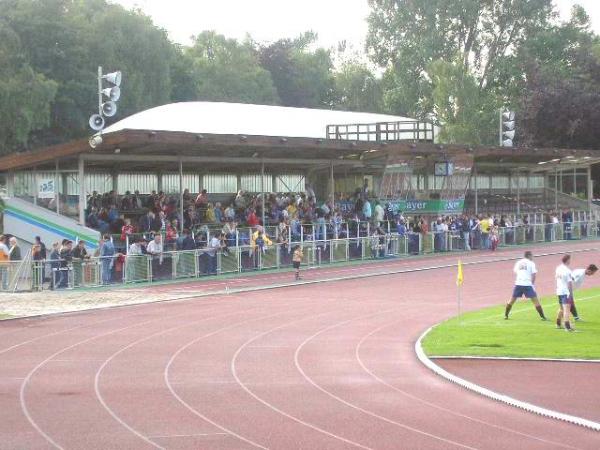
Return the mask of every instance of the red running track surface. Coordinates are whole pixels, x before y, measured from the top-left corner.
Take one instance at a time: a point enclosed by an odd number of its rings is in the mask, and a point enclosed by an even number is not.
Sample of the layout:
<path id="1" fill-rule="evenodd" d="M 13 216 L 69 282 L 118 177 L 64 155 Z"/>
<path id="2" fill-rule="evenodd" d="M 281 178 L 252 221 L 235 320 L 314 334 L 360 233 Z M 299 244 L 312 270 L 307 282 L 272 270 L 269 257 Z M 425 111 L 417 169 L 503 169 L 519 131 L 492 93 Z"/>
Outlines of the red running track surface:
<path id="1" fill-rule="evenodd" d="M 436 359 L 435 363 L 453 374 L 499 393 L 549 409 L 583 418 L 600 423 L 600 362 L 527 361 L 472 359 Z"/>
<path id="2" fill-rule="evenodd" d="M 482 397 L 440 379 L 421 365 L 414 356 L 414 342 L 424 329 L 455 314 L 455 267 L 442 269 L 196 299 L 0 323 L 0 447 L 8 449 L 66 448 L 89 449 L 132 448 L 233 449 L 247 448 L 312 449 L 365 448 L 392 449 L 446 449 L 453 448 L 506 449 L 600 448 L 600 433 L 527 413 Z M 502 302 L 513 286 L 512 260 L 465 267 L 464 308 L 475 309 Z M 538 289 L 545 294 L 551 293 L 557 256 L 537 258 L 540 271 Z M 398 262 L 415 268 L 433 265 L 433 259 Z M 575 262 L 598 261 L 598 251 L 575 256 Z M 483 258 L 493 261 L 492 256 L 480 254 L 463 259 Z M 568 248 L 582 248 L 590 244 L 573 244 Z M 505 252 L 497 256 L 516 255 L 520 252 Z M 531 321 L 538 320 L 532 307 Z M 589 286 L 600 281 L 591 278 Z"/>

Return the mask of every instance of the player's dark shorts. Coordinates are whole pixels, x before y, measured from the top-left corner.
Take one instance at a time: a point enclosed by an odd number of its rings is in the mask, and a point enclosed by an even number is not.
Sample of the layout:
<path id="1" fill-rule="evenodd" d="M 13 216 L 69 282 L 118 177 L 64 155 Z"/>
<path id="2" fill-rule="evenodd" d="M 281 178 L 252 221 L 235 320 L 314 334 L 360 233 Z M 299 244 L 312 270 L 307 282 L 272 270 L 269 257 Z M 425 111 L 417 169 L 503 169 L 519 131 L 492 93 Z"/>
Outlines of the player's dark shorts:
<path id="1" fill-rule="evenodd" d="M 573 303 L 573 297 L 572 297 L 568 295 L 559 295 L 558 298 L 559 304 L 562 305 L 569 305 Z"/>
<path id="2" fill-rule="evenodd" d="M 293 261 L 293 268 L 295 269 L 299 269 L 301 264 L 299 261 Z"/>
<path id="3" fill-rule="evenodd" d="M 529 299 L 536 298 L 537 296 L 536 292 L 532 286 L 520 286 L 516 285 L 514 288 L 512 297 L 515 298 L 520 298 L 524 296 Z"/>

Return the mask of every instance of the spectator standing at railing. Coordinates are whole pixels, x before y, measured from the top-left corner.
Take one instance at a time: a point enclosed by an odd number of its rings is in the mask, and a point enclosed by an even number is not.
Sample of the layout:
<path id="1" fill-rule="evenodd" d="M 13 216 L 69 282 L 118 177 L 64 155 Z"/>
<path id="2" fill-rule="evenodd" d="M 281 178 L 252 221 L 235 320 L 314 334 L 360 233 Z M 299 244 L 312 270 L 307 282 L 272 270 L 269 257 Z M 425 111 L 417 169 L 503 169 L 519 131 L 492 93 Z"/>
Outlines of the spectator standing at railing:
<path id="1" fill-rule="evenodd" d="M 84 261 L 90 258 L 85 247 L 85 243 L 83 240 L 79 240 L 72 252 L 73 262 L 73 268 L 74 282 L 75 286 L 81 286 L 84 279 Z"/>
<path id="2" fill-rule="evenodd" d="M 480 220 L 479 224 L 479 228 L 481 233 L 482 248 L 485 249 L 490 249 L 490 243 L 489 239 L 490 229 L 490 219 L 486 216 L 485 216 Z"/>
<path id="3" fill-rule="evenodd" d="M 0 235 L 0 279 L 2 287 L 4 291 L 8 290 L 9 276 L 9 268 L 10 252 L 8 247 L 6 244 L 6 238 L 4 235 Z"/>
<path id="4" fill-rule="evenodd" d="M 222 241 L 224 238 L 223 232 L 218 235 L 213 235 L 211 239 L 207 248 L 208 262 L 208 274 L 216 275 L 218 270 L 217 252 L 221 250 L 222 246 Z"/>
<path id="5" fill-rule="evenodd" d="M 100 243 L 99 256 L 101 259 L 102 280 L 102 284 L 107 285 L 112 282 L 112 272 L 114 265 L 115 249 L 109 235 L 106 233 Z"/>
<path id="6" fill-rule="evenodd" d="M 21 255 L 21 251 L 16 238 L 14 236 L 10 238 L 9 242 L 10 250 L 9 248 L 10 256 L 10 260 L 13 261 L 19 261 L 22 259 Z"/>
<path id="7" fill-rule="evenodd" d="M 32 257 L 35 262 L 36 269 L 41 271 L 40 276 L 41 283 L 45 282 L 45 261 L 47 257 L 47 250 L 45 244 L 41 240 L 41 236 L 36 236 L 32 248 Z"/>
<path id="8" fill-rule="evenodd" d="M 184 229 L 181 237 L 178 241 L 177 246 L 177 250 L 182 251 L 188 251 L 195 250 L 196 246 L 194 241 L 190 234 L 190 230 L 188 229 Z"/>
<path id="9" fill-rule="evenodd" d="M 59 274 L 60 276 L 59 268 L 60 270 L 60 251 L 58 242 L 54 242 L 52 245 L 52 249 L 49 255 L 51 275 L 51 289 L 55 289 L 58 287 L 58 283 L 60 279 Z"/>
<path id="10" fill-rule="evenodd" d="M 59 279 L 57 287 L 60 288 L 68 288 L 68 283 L 70 266 L 72 263 L 72 241 L 66 239 L 62 241 L 62 245 L 60 249 L 59 256 L 60 262 L 58 271 L 59 273 Z"/>
<path id="11" fill-rule="evenodd" d="M 129 247 L 128 251 L 128 255 L 133 256 L 141 256 L 143 253 L 142 249 L 141 240 L 139 240 L 134 238 L 134 239 L 130 246 Z"/>

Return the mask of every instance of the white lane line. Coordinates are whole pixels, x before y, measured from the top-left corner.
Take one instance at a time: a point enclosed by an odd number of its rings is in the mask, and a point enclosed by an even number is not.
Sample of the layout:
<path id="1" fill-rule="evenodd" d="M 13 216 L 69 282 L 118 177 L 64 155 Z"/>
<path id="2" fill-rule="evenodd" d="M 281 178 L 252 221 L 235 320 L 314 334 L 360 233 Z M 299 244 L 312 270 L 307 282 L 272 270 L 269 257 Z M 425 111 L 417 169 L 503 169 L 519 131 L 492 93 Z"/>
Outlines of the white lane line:
<path id="1" fill-rule="evenodd" d="M 397 324 L 402 321 L 395 321 L 377 328 L 362 338 L 355 348 L 355 357 L 362 369 L 378 382 L 401 394 L 406 397 L 443 412 L 487 426 L 503 431 L 513 433 L 517 435 L 529 438 L 544 443 L 566 448 L 577 449 L 575 447 L 551 441 L 506 427 L 475 418 L 444 407 L 421 398 L 395 386 L 386 381 L 377 375 L 365 365 L 360 356 L 360 350 L 363 344 L 372 336 L 384 329 Z"/>
<path id="2" fill-rule="evenodd" d="M 175 390 L 170 380 L 170 371 L 174 361 L 184 351 L 196 343 L 204 339 L 230 329 L 249 323 L 268 319 L 286 314 L 286 312 L 279 312 L 281 313 L 272 314 L 231 324 L 212 332 L 196 338 L 179 348 L 172 356 L 166 364 L 163 374 L 163 378 L 167 387 L 172 395 L 187 409 L 193 414 L 225 432 L 254 447 L 267 450 L 267 448 L 239 434 L 223 425 L 218 423 L 196 409 L 184 400 Z"/>
<path id="3" fill-rule="evenodd" d="M 294 355 L 294 361 L 297 369 L 306 380 L 316 388 L 325 394 L 344 404 L 345 405 L 378 419 L 415 433 L 455 446 L 472 450 L 476 450 L 476 448 L 448 439 L 442 437 L 410 426 L 400 422 L 395 421 L 349 402 L 327 390 L 317 383 L 304 372 L 299 362 L 299 356 L 304 346 L 317 337 L 326 332 L 352 322 L 384 314 L 387 314 L 395 310 L 389 310 L 373 314 L 367 315 L 344 321 L 338 323 L 325 328 L 310 336 L 298 346 Z"/>
<path id="4" fill-rule="evenodd" d="M 161 318 L 149 320 L 138 323 L 97 335 L 92 336 L 68 346 L 54 353 L 41 362 L 28 373 L 21 385 L 19 394 L 21 409 L 27 419 L 32 426 L 49 444 L 58 449 L 64 449 L 52 437 L 41 428 L 33 418 L 27 406 L 26 395 L 27 386 L 33 375 L 41 368 L 55 357 L 71 349 L 96 339 L 150 323 L 163 320 L 162 316 Z M 150 441 L 147 442 L 157 448 L 163 448 L 158 446 Z"/>
<path id="5" fill-rule="evenodd" d="M 511 406 L 517 407 L 536 414 L 554 419 L 563 421 L 591 429 L 596 431 L 600 431 L 600 423 L 545 408 L 504 395 L 483 387 L 452 374 L 439 366 L 429 359 L 423 350 L 422 345 L 422 341 L 425 337 L 434 327 L 429 327 L 419 338 L 415 344 L 415 351 L 419 360 L 428 368 L 438 375 L 462 387 L 494 400 L 504 403 Z"/>
<path id="6" fill-rule="evenodd" d="M 275 412 L 300 424 L 333 438 L 362 449 L 369 450 L 373 450 L 370 448 L 330 432 L 314 424 L 305 421 L 284 411 L 260 397 L 252 391 L 242 382 L 237 373 L 236 363 L 237 359 L 243 350 L 251 343 L 277 330 L 288 327 L 300 322 L 333 313 L 339 313 L 339 310 L 334 310 L 294 320 L 268 330 L 255 336 L 247 341 L 238 348 L 231 361 L 231 371 L 238 384 L 252 397 L 259 402 Z"/>
<path id="7" fill-rule="evenodd" d="M 144 440 L 152 439 L 134 428 L 122 419 L 107 403 L 100 391 L 100 378 L 104 369 L 113 359 L 125 351 L 141 343 L 161 335 L 177 330 L 181 329 L 204 322 L 243 313 L 246 313 L 253 310 L 242 310 L 214 316 L 205 317 L 199 320 L 169 328 L 142 338 L 135 341 L 120 349 L 104 360 L 102 365 L 97 369 L 94 379 L 94 388 L 96 397 L 105 410 L 110 414 L 112 418 L 129 431 Z M 187 313 L 177 315 L 170 318 L 175 318 L 187 315 Z M 207 311 L 210 312 L 216 310 L 216 308 Z"/>
<path id="8" fill-rule="evenodd" d="M 442 359 L 465 360 L 485 360 L 516 361 L 546 362 L 591 363 L 600 363 L 600 359 L 580 359 L 562 358 L 524 357 L 505 357 L 483 356 L 463 356 L 459 355 L 453 356 L 445 356 L 442 355 L 438 356 L 429 356 L 430 359 L 436 359 L 434 360 Z"/>
<path id="9" fill-rule="evenodd" d="M 154 439 L 180 438 L 195 437 L 199 437 L 222 436 L 227 436 L 230 434 L 225 432 L 219 433 L 220 432 L 216 432 L 214 433 L 202 433 L 188 434 L 166 435 L 158 435 L 148 436 L 149 438 Z"/>

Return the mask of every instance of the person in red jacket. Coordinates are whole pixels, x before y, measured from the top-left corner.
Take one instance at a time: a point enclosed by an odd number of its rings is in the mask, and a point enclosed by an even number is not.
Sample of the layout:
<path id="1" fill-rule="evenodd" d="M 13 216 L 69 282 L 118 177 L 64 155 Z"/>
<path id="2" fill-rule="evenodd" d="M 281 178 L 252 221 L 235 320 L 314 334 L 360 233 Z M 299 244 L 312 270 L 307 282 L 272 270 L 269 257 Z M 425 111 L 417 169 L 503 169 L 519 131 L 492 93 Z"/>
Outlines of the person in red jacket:
<path id="1" fill-rule="evenodd" d="M 250 211 L 247 218 L 247 222 L 249 226 L 253 228 L 260 224 L 258 217 L 257 217 L 254 209 L 250 209 Z"/>

